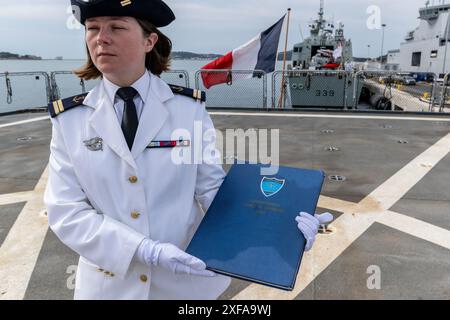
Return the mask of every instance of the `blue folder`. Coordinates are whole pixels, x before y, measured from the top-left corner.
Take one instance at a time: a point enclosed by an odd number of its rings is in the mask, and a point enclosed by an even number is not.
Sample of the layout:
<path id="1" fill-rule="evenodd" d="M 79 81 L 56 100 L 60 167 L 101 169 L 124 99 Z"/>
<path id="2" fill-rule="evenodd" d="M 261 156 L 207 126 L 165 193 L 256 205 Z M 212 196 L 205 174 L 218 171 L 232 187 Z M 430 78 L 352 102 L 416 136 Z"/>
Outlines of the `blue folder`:
<path id="1" fill-rule="evenodd" d="M 264 166 L 257 164 L 235 164 L 230 170 L 188 247 L 186 252 L 203 260 L 209 269 L 217 273 L 285 290 L 293 290 L 303 254 L 306 242 L 294 218 L 303 211 L 314 215 L 324 179 L 323 171 L 292 168 L 280 166 L 277 174 L 273 176 L 263 176 L 260 171 Z"/>

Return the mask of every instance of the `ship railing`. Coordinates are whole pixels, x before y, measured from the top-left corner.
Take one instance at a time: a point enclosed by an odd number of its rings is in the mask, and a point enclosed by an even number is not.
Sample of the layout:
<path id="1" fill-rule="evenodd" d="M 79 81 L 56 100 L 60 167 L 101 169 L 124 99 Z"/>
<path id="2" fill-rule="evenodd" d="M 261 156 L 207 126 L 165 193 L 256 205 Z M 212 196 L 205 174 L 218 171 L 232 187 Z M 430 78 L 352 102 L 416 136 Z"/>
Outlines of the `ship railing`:
<path id="1" fill-rule="evenodd" d="M 370 104 L 370 108 L 381 111 L 398 111 L 421 112 L 435 112 L 439 111 L 435 106 L 437 98 L 440 92 L 434 83 L 406 83 L 402 75 L 409 72 L 379 70 L 363 70 L 355 73 L 354 87 L 356 88 L 361 81 L 364 81 L 365 92 L 363 92 L 362 98 L 366 98 Z M 357 109 L 361 107 L 358 100 L 354 98 L 354 108 Z"/>
<path id="2" fill-rule="evenodd" d="M 52 101 L 71 96 L 85 93 L 94 87 L 98 82 L 98 80 L 89 80 L 89 81 L 78 78 L 72 71 L 55 71 L 50 73 L 51 88 L 52 94 Z"/>
<path id="3" fill-rule="evenodd" d="M 168 70 L 170 71 L 166 71 L 161 74 L 161 79 L 162 79 L 167 83 L 174 85 L 185 87 L 190 87 L 190 80 L 189 73 L 185 70 Z"/>
<path id="4" fill-rule="evenodd" d="M 438 79 L 438 75 L 437 74 L 433 74 L 433 79 L 432 86 L 429 103 L 429 112 L 434 112 L 432 111 L 436 110 L 435 106 L 439 100 L 440 94 L 439 94 L 441 89 L 439 86 L 437 79 Z"/>
<path id="5" fill-rule="evenodd" d="M 354 73 L 354 79 L 353 83 L 354 87 L 353 94 L 353 100 L 354 104 L 353 107 L 355 110 L 358 109 L 359 100 L 356 96 L 357 91 L 356 90 L 361 81 L 367 84 L 367 81 L 371 81 L 379 83 L 381 85 L 386 85 L 386 87 L 381 95 L 378 93 L 373 96 L 379 95 L 380 103 L 386 103 L 382 106 L 375 106 L 378 110 L 382 109 L 387 110 L 394 110 L 394 106 L 390 103 L 388 103 L 392 97 L 391 95 L 392 93 L 390 85 L 392 84 L 393 78 L 398 72 L 397 71 L 375 70 L 362 70 Z M 380 79 L 385 78 L 385 81 Z"/>
<path id="6" fill-rule="evenodd" d="M 369 108 L 383 111 L 390 110 L 396 111 L 435 112 L 445 112 L 450 104 L 448 89 L 450 78 L 450 74 L 446 75 L 443 84 L 435 80 L 433 85 L 423 84 L 417 87 L 396 84 L 392 80 L 398 71 L 362 71 L 355 73 L 349 73 L 345 71 L 327 71 L 301 70 L 277 71 L 272 74 L 272 84 L 269 90 L 267 80 L 268 76 L 264 71 L 242 70 L 198 70 L 195 74 L 195 88 L 207 91 L 207 108 L 246 108 L 266 110 L 270 108 L 279 109 L 292 107 L 290 85 L 297 85 L 289 82 L 289 77 L 301 73 L 306 74 L 312 77 L 318 76 L 338 74 L 346 77 L 346 85 L 339 94 L 339 99 L 343 100 L 341 108 L 365 111 Z M 12 111 L 44 108 L 51 101 L 89 91 L 98 81 L 82 81 L 70 71 L 56 71 L 51 73 L 43 72 L 30 72 L 0 73 L 0 113 Z M 169 83 L 190 88 L 189 73 L 183 70 L 173 70 L 162 73 L 161 78 Z M 208 89 L 204 86 L 202 77 L 203 73 L 230 76 L 228 83 L 215 86 Z M 362 99 L 358 99 L 359 86 L 364 81 L 363 99 L 369 96 L 371 106 Z M 316 89 L 321 89 L 321 83 L 329 83 L 316 78 Z M 315 103 L 315 96 L 308 96 Z"/>
<path id="7" fill-rule="evenodd" d="M 199 90 L 206 91 L 207 95 L 207 100 L 206 107 L 211 108 L 235 108 L 268 109 L 267 98 L 267 73 L 261 70 L 238 70 L 218 69 L 210 70 L 202 69 L 195 72 L 195 88 Z M 210 81 L 215 81 L 217 84 L 207 88 L 203 81 L 203 77 L 208 77 Z"/>
<path id="8" fill-rule="evenodd" d="M 446 102 L 448 99 L 449 98 L 447 93 L 449 84 L 448 82 L 450 77 L 450 73 L 447 73 L 444 77 L 442 87 L 440 99 L 439 110 L 439 112 L 444 112 L 444 107 L 445 109 Z M 438 83 L 436 82 L 435 81 L 435 86 L 438 87 Z"/>
<path id="9" fill-rule="evenodd" d="M 87 81 L 79 78 L 71 71 L 56 71 L 50 73 L 51 84 L 52 100 L 57 100 L 66 97 L 84 93 L 92 89 L 98 82 L 98 80 L 91 80 Z M 190 84 L 188 72 L 184 70 L 170 70 L 162 73 L 161 78 L 168 83 L 181 86 L 188 87 Z"/>
<path id="10" fill-rule="evenodd" d="M 339 107 L 345 110 L 352 107 L 348 102 L 350 91 L 349 89 L 353 82 L 353 77 L 351 72 L 340 70 L 300 70 L 275 71 L 272 76 L 272 108 L 279 109 L 291 108 L 293 104 L 292 100 L 296 98 L 291 97 L 291 90 L 296 90 L 296 89 L 309 91 L 311 83 L 314 77 L 320 78 L 336 76 L 344 80 L 344 85 L 341 92 L 335 92 L 339 89 L 328 87 L 327 82 L 315 81 L 316 88 L 311 94 L 305 95 L 304 99 L 313 99 L 319 101 L 323 99 L 332 98 L 341 101 L 341 105 L 333 107 Z M 294 77 L 301 77 L 305 79 L 305 82 L 299 83 L 289 83 L 289 79 Z M 300 101 L 311 106 L 313 101 Z M 321 108 L 320 101 L 316 108 Z"/>
<path id="11" fill-rule="evenodd" d="M 45 108 L 52 99 L 52 92 L 49 74 L 45 72 L 5 72 L 0 74 L 0 83 L 4 83 L 0 88 L 4 87 L 4 91 L 0 89 L 0 113 L 18 110 L 27 110 L 39 108 Z"/>

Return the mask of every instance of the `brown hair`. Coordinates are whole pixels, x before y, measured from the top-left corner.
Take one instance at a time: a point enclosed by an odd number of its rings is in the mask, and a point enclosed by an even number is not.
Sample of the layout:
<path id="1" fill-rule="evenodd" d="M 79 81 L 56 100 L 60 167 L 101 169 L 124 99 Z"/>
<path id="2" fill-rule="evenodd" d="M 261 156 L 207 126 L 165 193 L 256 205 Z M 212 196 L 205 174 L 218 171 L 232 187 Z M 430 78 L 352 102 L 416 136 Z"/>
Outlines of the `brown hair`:
<path id="1" fill-rule="evenodd" d="M 152 33 L 156 33 L 158 36 L 158 40 L 151 52 L 146 54 L 145 63 L 146 69 L 151 71 L 154 75 L 160 75 L 161 73 L 170 69 L 170 56 L 172 49 L 172 43 L 170 39 L 161 32 L 149 21 L 140 19 L 136 19 L 143 31 L 144 36 L 147 37 Z M 75 75 L 84 80 L 92 80 L 103 76 L 94 64 L 88 50 L 87 46 L 86 44 L 87 56 L 87 60 L 84 66 L 78 69 L 73 71 Z"/>

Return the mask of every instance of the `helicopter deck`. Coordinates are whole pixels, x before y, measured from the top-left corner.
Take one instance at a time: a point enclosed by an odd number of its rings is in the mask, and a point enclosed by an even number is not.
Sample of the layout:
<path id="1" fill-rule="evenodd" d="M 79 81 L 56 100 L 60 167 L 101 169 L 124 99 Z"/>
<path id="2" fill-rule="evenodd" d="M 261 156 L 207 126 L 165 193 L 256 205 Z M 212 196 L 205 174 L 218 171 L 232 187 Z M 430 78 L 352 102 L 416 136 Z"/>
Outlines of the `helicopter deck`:
<path id="1" fill-rule="evenodd" d="M 312 251 L 305 253 L 295 288 L 291 293 L 235 279 L 220 299 L 284 299 L 450 299 L 450 195 L 449 191 L 450 171 L 450 118 L 444 115 L 381 115 L 325 112 L 275 112 L 210 110 L 216 129 L 222 130 L 230 128 L 280 129 L 280 164 L 289 166 L 324 170 L 327 176 L 317 212 L 331 211 L 335 217 L 328 230 L 318 235 Z M 78 256 L 59 241 L 49 228 L 42 199 L 46 181 L 51 125 L 45 114 L 24 114 L 0 117 L 0 152 L 0 299 L 73 299 L 74 277 Z"/>

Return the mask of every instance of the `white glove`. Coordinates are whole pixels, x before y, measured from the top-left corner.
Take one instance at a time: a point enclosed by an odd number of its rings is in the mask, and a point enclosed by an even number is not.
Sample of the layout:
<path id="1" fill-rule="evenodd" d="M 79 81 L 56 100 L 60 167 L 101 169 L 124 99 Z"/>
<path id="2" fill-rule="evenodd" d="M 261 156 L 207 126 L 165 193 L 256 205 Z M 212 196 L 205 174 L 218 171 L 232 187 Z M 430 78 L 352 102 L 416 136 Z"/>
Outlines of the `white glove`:
<path id="1" fill-rule="evenodd" d="M 213 277 L 217 275 L 213 271 L 206 270 L 206 265 L 204 262 L 197 258 L 188 254 L 177 247 L 169 243 L 161 243 L 153 241 L 149 239 L 144 239 L 141 243 L 136 252 L 136 258 L 143 263 L 149 266 L 158 266 L 169 270 L 176 274 L 184 274 L 209 277 Z"/>
<path id="2" fill-rule="evenodd" d="M 326 224 L 330 223 L 333 219 L 332 213 L 327 212 L 319 215 L 315 214 L 314 216 L 304 212 L 302 212 L 294 219 L 297 221 L 299 230 L 302 232 L 307 242 L 305 247 L 305 251 L 309 251 L 312 247 L 321 224 Z"/>

